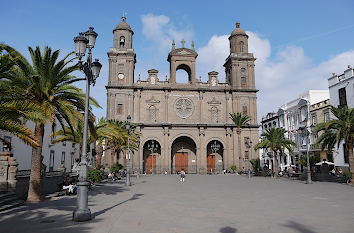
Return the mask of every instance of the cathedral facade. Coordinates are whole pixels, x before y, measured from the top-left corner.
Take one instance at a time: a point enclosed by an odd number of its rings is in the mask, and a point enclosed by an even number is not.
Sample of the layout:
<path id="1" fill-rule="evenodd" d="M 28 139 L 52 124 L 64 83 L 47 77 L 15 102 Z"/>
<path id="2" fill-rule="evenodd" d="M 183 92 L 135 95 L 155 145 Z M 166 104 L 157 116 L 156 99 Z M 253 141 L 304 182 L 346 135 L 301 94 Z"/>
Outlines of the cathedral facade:
<path id="1" fill-rule="evenodd" d="M 133 31 L 124 16 L 121 21 L 113 31 L 114 37 L 113 48 L 108 52 L 109 66 L 109 78 L 107 88 L 107 119 L 115 119 L 125 121 L 130 114 L 133 122 L 138 125 L 136 130 L 141 134 L 139 149 L 131 154 L 131 169 L 143 173 L 175 173 L 183 169 L 188 173 L 196 173 L 203 174 L 216 171 L 229 170 L 231 165 L 236 165 L 238 170 L 247 170 L 249 164 L 246 159 L 258 158 L 256 152 L 248 147 L 247 142 L 252 141 L 254 146 L 258 141 L 257 106 L 257 90 L 255 86 L 254 57 L 252 53 L 248 53 L 248 36 L 238 23 L 229 38 L 230 46 L 230 53 L 225 62 L 225 83 L 219 82 L 218 72 L 214 71 L 208 72 L 208 82 L 202 82 L 196 78 L 196 60 L 198 55 L 192 43 L 192 48 L 185 48 L 183 43 L 181 48 L 176 48 L 173 41 L 172 48 L 167 57 L 170 67 L 169 77 L 160 77 L 158 69 L 153 68 L 147 71 L 146 80 L 137 79 L 134 73 L 136 57 L 133 47 Z M 251 119 L 249 126 L 238 132 L 228 114 L 239 112 L 250 115 Z M 182 69 L 188 74 L 189 83 L 176 83 L 176 71 Z M 114 159 L 125 165 L 125 156 L 119 155 Z"/>

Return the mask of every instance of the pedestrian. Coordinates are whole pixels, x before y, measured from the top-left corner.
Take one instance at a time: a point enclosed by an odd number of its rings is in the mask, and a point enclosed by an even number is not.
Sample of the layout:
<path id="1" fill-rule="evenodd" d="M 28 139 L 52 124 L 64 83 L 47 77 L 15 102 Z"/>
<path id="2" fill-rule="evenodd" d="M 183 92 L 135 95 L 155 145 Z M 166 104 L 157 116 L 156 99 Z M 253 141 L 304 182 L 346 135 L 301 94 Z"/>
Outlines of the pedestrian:
<path id="1" fill-rule="evenodd" d="M 185 173 L 184 169 L 182 169 L 180 175 L 181 173 L 181 180 L 179 181 L 184 182 L 185 180 Z"/>

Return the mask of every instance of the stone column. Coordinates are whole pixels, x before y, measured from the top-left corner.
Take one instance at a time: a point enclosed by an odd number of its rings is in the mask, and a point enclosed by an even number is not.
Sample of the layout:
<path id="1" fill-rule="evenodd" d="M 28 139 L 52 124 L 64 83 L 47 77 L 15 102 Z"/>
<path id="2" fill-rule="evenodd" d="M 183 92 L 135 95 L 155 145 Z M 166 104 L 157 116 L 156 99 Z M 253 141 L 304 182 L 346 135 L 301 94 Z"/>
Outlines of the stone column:
<path id="1" fill-rule="evenodd" d="M 207 170 L 206 154 L 205 135 L 205 130 L 202 126 L 199 130 L 199 146 L 197 150 L 197 172 L 201 174 L 206 174 Z"/>

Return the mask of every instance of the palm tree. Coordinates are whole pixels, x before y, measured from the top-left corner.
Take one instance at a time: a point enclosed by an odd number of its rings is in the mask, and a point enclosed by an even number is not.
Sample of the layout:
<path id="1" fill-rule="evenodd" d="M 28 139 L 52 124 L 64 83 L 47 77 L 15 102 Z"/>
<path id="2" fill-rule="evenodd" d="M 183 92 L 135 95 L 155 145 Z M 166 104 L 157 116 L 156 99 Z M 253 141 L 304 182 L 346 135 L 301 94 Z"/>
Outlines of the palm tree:
<path id="1" fill-rule="evenodd" d="M 318 138 L 316 144 L 321 145 L 322 151 L 327 147 L 331 151 L 337 144 L 337 149 L 343 141 L 348 151 L 349 161 L 349 169 L 352 174 L 354 171 L 353 143 L 354 139 L 354 108 L 342 107 L 338 107 L 338 108 L 331 106 L 331 111 L 336 119 L 333 119 L 327 122 L 319 123 L 315 128 L 317 132 L 324 131 Z M 351 182 L 354 183 L 354 178 L 352 178 Z"/>
<path id="2" fill-rule="evenodd" d="M 8 91 L 7 81 L 12 78 L 16 76 L 16 68 L 14 60 L 7 54 L 2 54 L 2 50 L 0 50 L 0 129 L 8 132 L 20 138 L 23 142 L 32 146 L 38 146 L 38 143 L 36 142 L 31 130 L 25 125 L 26 120 L 32 117 L 36 117 L 36 110 L 37 110 L 33 104 L 29 104 L 21 101 L 17 101 L 12 99 L 12 95 Z M 7 144 L 11 149 L 11 143 L 4 140 L 6 139 L 0 137 L 0 141 Z"/>
<path id="3" fill-rule="evenodd" d="M 282 152 L 282 154 L 286 148 L 290 153 L 294 154 L 293 153 L 293 149 L 292 151 L 291 146 L 293 146 L 297 147 L 297 144 L 290 140 L 285 138 L 284 134 L 288 131 L 282 128 L 269 128 L 260 135 L 265 139 L 260 142 L 257 143 L 254 147 L 255 151 L 261 148 L 268 148 L 274 152 L 274 158 L 275 162 L 274 163 L 275 176 L 277 179 L 278 175 L 278 162 L 277 155 L 278 151 Z"/>
<path id="4" fill-rule="evenodd" d="M 236 132 L 238 136 L 238 140 L 239 158 L 239 168 L 240 170 L 242 166 L 241 163 L 241 156 L 242 158 L 241 151 L 241 134 L 242 130 L 245 126 L 249 125 L 251 118 L 249 115 L 240 113 L 241 112 L 236 112 L 238 113 L 232 113 L 234 114 L 229 113 L 230 115 L 230 117 L 236 126 Z M 235 161 L 234 162 L 235 164 Z"/>
<path id="5" fill-rule="evenodd" d="M 34 108 L 26 103 L 15 101 L 2 103 L 0 99 L 0 129 L 8 132 L 14 135 L 22 140 L 26 144 L 33 146 L 38 146 L 38 143 L 33 135 L 32 130 L 28 128 L 25 124 L 25 120 L 35 115 Z M 11 150 L 11 143 L 6 141 L 4 138 L 0 137 L 0 141 L 2 141 L 8 145 Z"/>
<path id="6" fill-rule="evenodd" d="M 79 64 L 69 65 L 75 58 L 67 59 L 74 53 L 70 53 L 58 62 L 59 50 L 53 51 L 48 47 L 44 47 L 43 54 L 38 46 L 34 51 L 30 46 L 28 49 L 31 56 L 32 64 L 29 63 L 23 55 L 11 47 L 4 44 L 0 44 L 0 50 L 5 50 L 12 58 L 16 58 L 15 63 L 18 68 L 17 75 L 8 79 L 8 84 L 9 90 L 15 91 L 16 99 L 34 104 L 38 109 L 38 113 L 43 116 L 34 120 L 35 126 L 34 135 L 39 145 L 38 147 L 32 149 L 32 156 L 30 182 L 27 201 L 40 201 L 40 169 L 44 129 L 44 125 L 49 122 L 53 122 L 54 118 L 58 120 L 62 127 L 66 125 L 73 129 L 72 124 L 80 117 L 85 105 L 85 96 L 80 89 L 71 84 L 81 80 L 83 80 L 70 75 L 74 71 L 79 69 Z M 91 103 L 98 106 L 97 102 L 91 99 Z"/>
<path id="7" fill-rule="evenodd" d="M 128 135 L 125 122 L 117 120 L 107 120 L 104 122 L 103 120 L 100 124 L 102 126 L 97 129 L 98 141 L 101 142 L 105 141 L 105 150 L 110 150 L 111 154 L 111 166 L 114 162 L 115 153 L 118 153 L 127 149 Z M 130 150 L 132 151 L 137 149 L 137 143 L 139 134 L 134 131 L 136 125 L 132 123 L 130 133 Z"/>

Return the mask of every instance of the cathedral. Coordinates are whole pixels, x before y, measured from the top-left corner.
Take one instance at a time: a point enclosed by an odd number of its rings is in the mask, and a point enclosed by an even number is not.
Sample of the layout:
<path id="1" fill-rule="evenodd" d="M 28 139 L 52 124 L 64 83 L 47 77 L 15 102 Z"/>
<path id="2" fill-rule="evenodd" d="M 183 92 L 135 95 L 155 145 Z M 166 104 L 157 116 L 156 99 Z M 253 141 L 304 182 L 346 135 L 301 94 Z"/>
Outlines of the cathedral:
<path id="1" fill-rule="evenodd" d="M 174 42 L 167 58 L 170 65 L 169 77 L 160 77 L 158 67 L 151 67 L 141 79 L 134 74 L 136 59 L 133 44 L 133 31 L 123 15 L 122 20 L 113 31 L 114 39 L 112 48 L 108 51 L 109 67 L 109 77 L 107 87 L 107 119 L 116 119 L 124 122 L 129 114 L 133 122 L 137 124 L 136 131 L 142 134 L 138 150 L 131 153 L 131 170 L 143 173 L 176 173 L 183 169 L 188 173 L 204 174 L 214 172 L 220 173 L 226 170 L 230 170 L 231 165 L 236 165 L 238 170 L 247 170 L 249 164 L 247 159 L 259 158 L 254 150 L 249 148 L 250 142 L 258 143 L 257 104 L 257 90 L 255 86 L 255 59 L 252 53 L 248 53 L 248 36 L 238 22 L 229 37 L 230 53 L 225 59 L 225 82 L 219 82 L 218 72 L 212 70 L 208 74 L 208 82 L 203 82 L 196 77 L 196 60 L 198 55 L 194 48 L 193 42 L 191 48 L 186 48 L 182 42 L 182 48 L 177 48 Z M 239 133 L 228 114 L 239 112 L 251 116 L 251 123 Z M 176 79 L 176 71 L 182 69 L 188 74 L 188 83 L 178 83 Z M 125 165 L 125 158 L 122 154 L 107 163 L 119 162 Z"/>

